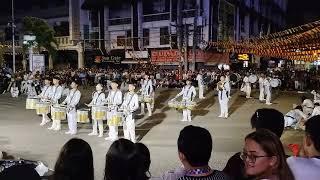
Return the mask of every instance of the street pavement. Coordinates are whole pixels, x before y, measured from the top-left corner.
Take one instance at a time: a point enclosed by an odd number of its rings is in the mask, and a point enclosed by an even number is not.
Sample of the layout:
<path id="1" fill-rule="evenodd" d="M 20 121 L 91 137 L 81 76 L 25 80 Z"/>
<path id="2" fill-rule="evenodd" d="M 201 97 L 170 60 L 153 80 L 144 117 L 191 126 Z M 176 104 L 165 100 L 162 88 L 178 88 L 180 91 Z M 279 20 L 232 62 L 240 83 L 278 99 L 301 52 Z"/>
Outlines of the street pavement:
<path id="1" fill-rule="evenodd" d="M 193 111 L 193 121 L 189 123 L 180 121 L 182 118 L 182 113 L 167 107 L 167 101 L 177 94 L 178 90 L 172 89 L 157 90 L 155 111 L 152 117 L 137 117 L 136 124 L 137 137 L 143 143 L 147 145 L 151 153 L 151 172 L 152 176 L 158 176 L 162 173 L 180 166 L 176 145 L 179 132 L 182 128 L 188 125 L 193 125 L 205 127 L 209 130 L 213 138 L 213 151 L 210 164 L 213 168 L 222 169 L 230 156 L 242 150 L 243 142 L 244 137 L 251 131 L 250 122 L 251 115 L 259 108 L 274 108 L 284 113 L 291 109 L 293 104 L 298 103 L 301 95 L 293 92 L 273 92 L 273 105 L 269 106 L 259 102 L 257 98 L 245 99 L 239 91 L 233 93 L 229 105 L 230 117 L 227 119 L 218 118 L 219 112 L 219 104 L 216 95 L 211 91 L 207 92 L 206 99 L 199 101 L 196 110 Z M 78 124 L 78 134 L 74 136 L 65 135 L 67 124 L 63 122 L 62 131 L 58 132 L 47 130 L 48 125 L 44 127 L 39 126 L 42 117 L 36 115 L 34 110 L 25 110 L 25 97 L 21 96 L 16 99 L 9 96 L 9 94 L 0 95 L 0 150 L 5 151 L 14 156 L 32 160 L 41 160 L 51 168 L 53 168 L 58 155 L 61 148 L 65 142 L 74 137 L 81 138 L 85 140 L 91 145 L 94 155 L 95 175 L 96 179 L 102 179 L 104 173 L 105 155 L 111 143 L 102 138 L 94 137 L 89 137 L 87 134 L 91 132 L 91 126 L 88 124 Z M 284 144 L 295 143 L 299 143 L 301 140 L 302 133 L 297 131 L 289 130 L 283 135 L 282 140 Z M 82 102 L 87 102 L 91 94 L 88 90 L 82 90 L 83 97 Z M 255 92 L 252 96 L 257 97 L 259 92 Z M 123 135 L 121 129 L 118 134 Z M 107 133 L 107 127 L 104 132 Z"/>

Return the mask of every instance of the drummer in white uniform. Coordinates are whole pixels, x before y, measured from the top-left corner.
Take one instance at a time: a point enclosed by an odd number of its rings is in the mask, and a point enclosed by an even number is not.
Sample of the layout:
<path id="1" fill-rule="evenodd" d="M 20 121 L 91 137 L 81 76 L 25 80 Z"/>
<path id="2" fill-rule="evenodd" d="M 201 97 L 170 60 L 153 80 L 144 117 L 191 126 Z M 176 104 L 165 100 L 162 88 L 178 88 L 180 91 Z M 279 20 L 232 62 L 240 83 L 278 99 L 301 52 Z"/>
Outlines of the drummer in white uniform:
<path id="1" fill-rule="evenodd" d="M 204 92 L 204 83 L 203 78 L 202 71 L 200 71 L 197 76 L 196 79 L 198 83 L 199 93 L 199 99 L 205 99 L 204 94 L 203 96 Z"/>
<path id="2" fill-rule="evenodd" d="M 144 98 L 145 97 L 151 97 L 153 93 L 154 90 L 153 89 L 152 80 L 148 78 L 150 77 L 147 74 L 146 76 L 145 74 L 144 79 L 142 82 L 142 86 L 140 90 L 141 92 L 142 97 L 143 95 L 143 100 Z M 149 117 L 152 116 L 152 112 L 151 105 L 149 102 L 146 102 L 142 101 L 141 104 L 141 115 L 144 115 L 145 113 L 145 104 L 146 104 L 148 111 L 148 115 Z"/>
<path id="3" fill-rule="evenodd" d="M 101 84 L 97 84 L 96 86 L 96 90 L 92 95 L 92 100 L 88 105 L 88 106 L 93 108 L 91 110 L 92 115 L 93 125 L 93 129 L 91 133 L 87 135 L 91 136 L 95 136 L 98 135 L 98 129 L 99 131 L 99 136 L 97 137 L 103 137 L 103 130 L 104 132 L 103 124 L 103 120 L 105 120 L 106 116 L 102 117 L 98 117 L 100 116 L 97 114 L 98 107 L 100 106 L 100 110 L 103 110 L 103 108 L 102 108 L 105 102 L 105 93 L 102 92 L 103 88 Z M 104 110 L 106 111 L 106 109 Z M 104 113 L 106 114 L 106 112 Z"/>
<path id="4" fill-rule="evenodd" d="M 118 123 L 120 123 L 115 121 L 118 121 L 119 115 L 118 109 L 122 102 L 122 93 L 118 88 L 118 84 L 116 81 L 112 81 L 111 84 L 111 88 L 113 88 L 109 92 L 108 96 L 106 100 L 106 103 L 108 106 L 107 118 L 109 130 L 108 137 L 104 139 L 107 140 L 114 141 L 118 139 Z"/>
<path id="5" fill-rule="evenodd" d="M 39 96 L 42 102 L 47 102 L 51 100 L 49 100 L 50 98 L 52 89 L 51 91 L 52 86 L 51 88 L 51 83 L 50 78 L 46 77 L 44 82 L 45 84 L 43 88 L 41 93 L 38 96 L 38 98 Z M 40 125 L 41 126 L 45 125 L 46 123 L 50 122 L 50 119 L 47 114 L 42 114 L 42 121 Z"/>
<path id="6" fill-rule="evenodd" d="M 186 85 L 185 85 L 180 93 L 176 95 L 175 99 L 181 96 L 182 96 L 182 101 L 185 101 L 186 103 L 187 104 L 193 102 L 196 96 L 196 91 L 194 87 L 191 83 L 192 83 L 190 79 L 187 79 L 186 81 Z M 183 110 L 183 119 L 180 121 L 187 121 L 191 122 L 191 110 L 190 110 L 186 108 L 184 109 Z"/>
<path id="7" fill-rule="evenodd" d="M 220 82 L 218 82 L 217 86 L 218 96 L 220 107 L 220 112 L 221 112 L 219 116 L 221 118 L 228 118 L 228 102 L 230 98 L 230 85 L 225 80 L 225 76 L 222 75 L 220 78 Z"/>
<path id="8" fill-rule="evenodd" d="M 124 122 L 123 126 L 124 136 L 126 139 L 130 140 L 135 143 L 136 142 L 135 129 L 135 123 L 134 116 L 135 112 L 139 107 L 138 95 L 135 92 L 135 84 L 129 82 L 129 92 L 126 93 L 124 97 L 124 100 L 120 108 L 121 109 L 123 110 L 124 116 Z"/>
<path id="9" fill-rule="evenodd" d="M 249 80 L 248 74 L 244 77 L 243 82 L 243 89 L 246 94 L 246 98 L 251 98 L 251 84 Z"/>
<path id="10" fill-rule="evenodd" d="M 53 113 L 54 115 L 55 108 L 54 110 L 53 106 L 59 104 L 59 101 L 62 95 L 63 91 L 63 87 L 59 85 L 60 78 L 56 77 L 54 77 L 53 80 L 53 86 L 51 88 L 50 96 L 49 100 L 50 100 L 52 105 L 51 108 L 51 117 Z M 50 130 L 55 130 L 57 131 L 61 129 L 61 122 L 56 120 L 53 120 L 51 127 L 47 128 Z"/>
<path id="11" fill-rule="evenodd" d="M 68 130 L 65 134 L 75 135 L 77 132 L 77 120 L 76 115 L 77 115 L 76 111 L 76 107 L 78 104 L 80 100 L 81 96 L 81 92 L 77 89 L 78 85 L 75 81 L 73 81 L 70 86 L 72 88 L 69 93 L 65 100 L 61 103 L 67 106 L 67 116 L 69 132 Z"/>
<path id="12" fill-rule="evenodd" d="M 264 82 L 265 78 L 264 74 L 260 74 L 262 75 L 259 77 L 259 91 L 260 89 L 259 100 L 261 101 L 265 101 L 266 99 L 265 100 L 265 95 Z"/>
<path id="13" fill-rule="evenodd" d="M 265 77 L 264 84 L 264 88 L 266 96 L 266 105 L 272 105 L 271 100 L 271 89 L 272 91 L 271 87 L 272 88 L 270 84 L 270 79 L 268 76 L 266 79 Z"/>

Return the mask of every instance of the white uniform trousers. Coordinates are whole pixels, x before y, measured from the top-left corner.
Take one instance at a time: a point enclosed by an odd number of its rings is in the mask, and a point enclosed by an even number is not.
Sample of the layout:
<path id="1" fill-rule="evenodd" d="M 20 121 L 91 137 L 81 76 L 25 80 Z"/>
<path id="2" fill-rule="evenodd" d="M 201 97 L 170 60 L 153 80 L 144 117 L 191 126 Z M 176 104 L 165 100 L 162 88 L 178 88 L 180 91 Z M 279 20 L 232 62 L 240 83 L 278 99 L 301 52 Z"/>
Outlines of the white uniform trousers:
<path id="1" fill-rule="evenodd" d="M 109 128 L 108 137 L 105 139 L 108 140 L 114 141 L 118 139 L 118 126 L 108 125 Z M 108 121 L 112 119 L 111 118 L 115 115 L 116 115 L 116 111 L 108 111 L 107 114 L 107 119 Z"/>
<path id="2" fill-rule="evenodd" d="M 227 119 L 228 115 L 228 99 L 219 99 L 220 109 L 220 113 L 221 111 L 220 116 L 221 117 L 226 117 Z"/>
<path id="3" fill-rule="evenodd" d="M 271 92 L 272 91 L 268 90 L 266 92 L 266 104 L 271 104 Z"/>
<path id="4" fill-rule="evenodd" d="M 191 110 L 187 109 L 184 109 L 183 112 L 183 117 L 182 121 L 187 121 L 191 122 Z"/>
<path id="5" fill-rule="evenodd" d="M 204 97 L 204 86 L 202 85 L 197 86 L 199 87 L 199 99 L 203 99 Z"/>
<path id="6" fill-rule="evenodd" d="M 97 120 L 93 119 L 93 130 L 91 134 L 92 135 L 98 135 L 98 129 L 99 131 L 99 137 L 102 137 L 103 135 L 104 128 L 103 127 L 103 120 Z"/>
<path id="7" fill-rule="evenodd" d="M 297 120 L 295 118 L 287 116 L 284 117 L 285 123 L 285 127 L 295 127 L 295 124 L 296 126 Z"/>
<path id="8" fill-rule="evenodd" d="M 152 114 L 151 104 L 149 103 L 142 102 L 141 105 L 141 114 L 145 114 L 145 104 L 146 104 L 148 112 L 148 115 L 151 116 Z"/>
<path id="9" fill-rule="evenodd" d="M 259 100 L 261 101 L 265 100 L 264 88 L 260 88 Z"/>
<path id="10" fill-rule="evenodd" d="M 250 85 L 246 84 L 245 86 L 247 87 L 245 87 L 246 91 L 246 98 L 250 98 L 251 96 L 251 85 L 249 84 Z"/>
<path id="11" fill-rule="evenodd" d="M 77 132 L 77 123 L 76 114 L 76 110 L 74 109 L 67 113 L 68 126 L 70 134 L 76 134 Z"/>
<path id="12" fill-rule="evenodd" d="M 61 129 L 61 121 L 57 120 L 53 120 L 52 123 L 51 127 L 47 129 L 52 130 L 56 130 L 57 131 Z M 53 109 L 51 105 L 51 115 L 54 114 L 54 107 Z"/>
<path id="13" fill-rule="evenodd" d="M 130 114 L 126 117 L 123 127 L 124 134 L 124 138 L 125 138 L 132 141 L 134 143 L 136 142 L 135 129 L 135 122 L 133 118 L 132 119 L 132 114 Z"/>

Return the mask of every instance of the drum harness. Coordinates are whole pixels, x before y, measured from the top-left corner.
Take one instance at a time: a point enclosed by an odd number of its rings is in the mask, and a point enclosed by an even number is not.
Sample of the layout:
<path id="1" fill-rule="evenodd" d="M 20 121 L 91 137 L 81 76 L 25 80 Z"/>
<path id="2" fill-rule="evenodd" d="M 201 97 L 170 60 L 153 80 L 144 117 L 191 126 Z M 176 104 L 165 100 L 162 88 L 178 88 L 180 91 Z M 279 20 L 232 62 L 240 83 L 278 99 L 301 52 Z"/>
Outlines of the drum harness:
<path id="1" fill-rule="evenodd" d="M 218 91 L 220 91 L 220 98 L 222 101 L 222 93 L 224 89 L 225 91 L 225 87 L 224 87 L 226 82 L 224 82 L 222 86 L 223 88 L 223 89 Z M 226 90 L 226 95 L 228 99 L 229 97 L 228 98 L 229 94 L 228 96 L 229 92 L 227 91 Z"/>
<path id="2" fill-rule="evenodd" d="M 134 93 L 133 93 L 130 98 L 128 102 L 129 103 L 126 103 L 125 107 L 127 111 L 129 111 L 129 107 L 128 107 L 132 100 L 134 95 Z M 126 117 L 129 115 L 126 113 L 124 113 L 124 116 Z M 129 94 L 129 93 L 128 92 L 128 94 Z"/>
<path id="3" fill-rule="evenodd" d="M 112 102 L 112 106 L 115 106 L 113 104 L 115 97 L 118 92 L 118 90 L 116 90 L 112 98 L 110 99 L 112 99 L 111 104 Z M 115 107 L 117 106 L 116 104 Z M 109 93 L 111 93 L 110 91 Z"/>
<path id="4" fill-rule="evenodd" d="M 74 92 L 67 105 L 69 105 L 72 101 L 77 91 L 80 91 L 78 89 L 75 91 Z M 68 113 L 75 108 L 76 107 L 69 107 Z M 70 91 L 69 96 L 71 93 Z"/>

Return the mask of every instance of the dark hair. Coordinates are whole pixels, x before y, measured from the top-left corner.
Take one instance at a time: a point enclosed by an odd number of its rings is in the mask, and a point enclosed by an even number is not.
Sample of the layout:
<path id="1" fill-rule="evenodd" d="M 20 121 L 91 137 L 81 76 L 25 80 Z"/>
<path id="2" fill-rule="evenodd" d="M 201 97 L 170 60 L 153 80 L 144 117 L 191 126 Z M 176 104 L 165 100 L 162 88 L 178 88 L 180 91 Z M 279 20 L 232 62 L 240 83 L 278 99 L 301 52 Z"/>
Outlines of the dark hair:
<path id="1" fill-rule="evenodd" d="M 39 175 L 36 170 L 32 166 L 28 165 L 14 165 L 16 166 L 12 166 L 6 169 L 0 173 L 0 179 L 3 180 L 20 180 L 24 179 L 31 180 L 41 180 L 40 176 Z"/>
<path id="2" fill-rule="evenodd" d="M 281 142 L 279 137 L 268 129 L 258 129 L 254 132 L 253 132 L 246 136 L 245 140 L 249 139 L 255 141 L 263 150 L 269 157 L 276 156 L 277 160 L 276 168 L 272 169 L 274 171 L 273 174 L 277 175 L 280 180 L 291 180 L 295 179 L 286 161 L 286 157 L 283 146 Z"/>
<path id="3" fill-rule="evenodd" d="M 190 165 L 196 167 L 204 166 L 208 165 L 209 160 L 210 160 L 212 148 L 212 139 L 210 134 L 209 131 L 203 128 L 195 126 L 189 125 L 180 131 L 180 133 L 177 144 L 178 144 L 178 148 L 179 152 L 183 153 L 187 160 Z"/>
<path id="4" fill-rule="evenodd" d="M 314 103 L 314 106 L 320 106 L 320 104 L 318 103 Z"/>
<path id="5" fill-rule="evenodd" d="M 148 179 L 144 171 L 144 169 L 142 165 L 142 161 L 141 157 L 137 151 L 136 147 L 134 143 L 126 139 L 120 139 L 118 140 L 113 142 L 108 151 L 106 155 L 105 170 L 104 180 L 144 180 Z"/>
<path id="6" fill-rule="evenodd" d="M 279 137 L 281 137 L 282 134 L 284 129 L 284 117 L 282 113 L 275 109 L 271 109 L 263 108 L 264 109 L 259 109 L 252 115 L 251 120 L 251 124 L 252 128 L 259 129 L 264 128 L 262 129 L 267 129 L 274 133 Z"/>
<path id="7" fill-rule="evenodd" d="M 53 176 L 53 180 L 60 180 L 81 179 L 92 180 L 94 179 L 94 175 L 93 158 L 92 151 L 90 145 L 85 141 L 81 139 L 73 138 L 66 143 L 61 150 L 60 154 L 57 161 L 55 165 L 55 171 Z"/>
<path id="8" fill-rule="evenodd" d="M 318 115 L 311 117 L 305 124 L 305 131 L 307 135 L 309 135 L 314 145 L 315 149 L 319 152 L 320 152 L 320 133 L 319 129 L 320 125 L 320 115 Z"/>
<path id="9" fill-rule="evenodd" d="M 142 159 L 142 167 L 144 171 L 146 174 L 146 176 L 150 178 L 151 177 L 149 169 L 150 169 L 151 160 L 150 156 L 150 152 L 147 146 L 142 143 L 138 143 L 134 144 L 136 145 L 137 152 L 139 153 Z"/>
<path id="10" fill-rule="evenodd" d="M 294 109 L 297 109 L 303 111 L 303 109 L 301 105 L 296 106 Z"/>

